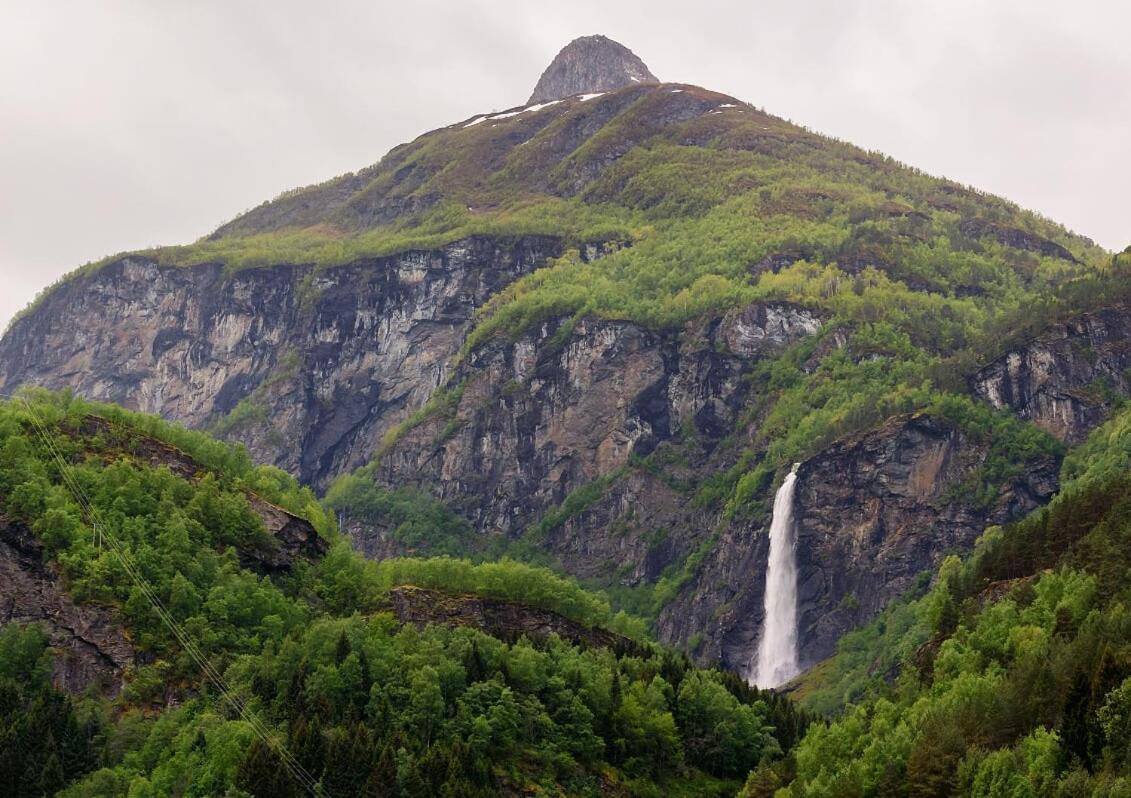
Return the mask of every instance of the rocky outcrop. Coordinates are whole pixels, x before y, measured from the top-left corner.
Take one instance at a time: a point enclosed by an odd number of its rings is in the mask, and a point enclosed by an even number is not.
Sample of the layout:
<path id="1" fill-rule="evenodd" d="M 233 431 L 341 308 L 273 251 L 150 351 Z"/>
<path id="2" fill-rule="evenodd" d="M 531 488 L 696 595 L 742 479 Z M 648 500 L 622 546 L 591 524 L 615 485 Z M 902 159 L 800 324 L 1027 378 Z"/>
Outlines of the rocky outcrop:
<path id="1" fill-rule="evenodd" d="M 959 226 L 961 234 L 974 238 L 988 238 L 1010 247 L 1072 262 L 1078 262 L 1074 255 L 1062 245 L 1043 237 L 1013 226 L 998 224 L 982 218 L 971 218 L 963 221 Z"/>
<path id="2" fill-rule="evenodd" d="M 54 289 L 37 310 L 16 322 L 0 343 L 0 392 L 9 393 L 23 383 L 55 388 L 69 387 L 84 396 L 167 417 L 194 427 L 212 427 L 225 436 L 245 443 L 258 461 L 276 464 L 316 486 L 369 460 L 385 432 L 421 405 L 448 376 L 449 363 L 463 342 L 472 312 L 505 285 L 561 252 L 557 239 L 531 237 L 514 239 L 469 238 L 435 251 L 418 251 L 321 270 L 309 266 L 281 265 L 226 274 L 221 266 L 168 267 L 130 256 Z"/>
<path id="3" fill-rule="evenodd" d="M 636 84 L 659 83 L 657 79 L 631 50 L 601 34 L 576 38 L 562 49 L 543 73 L 527 103 L 539 103 L 579 94 L 604 92 Z"/>
<path id="4" fill-rule="evenodd" d="M 544 640 L 554 635 L 577 645 L 633 651 L 644 649 L 630 639 L 605 629 L 585 626 L 548 610 L 524 604 L 474 595 L 452 594 L 410 586 L 400 586 L 390 592 L 392 611 L 400 622 L 421 627 L 432 624 L 454 627 L 472 627 L 510 643 L 525 637 L 536 640 Z"/>
<path id="5" fill-rule="evenodd" d="M 1126 307 L 1114 307 L 1082 315 L 1072 320 L 1056 324 L 1039 336 L 1010 350 L 977 372 L 971 380 L 971 391 L 1000 409 L 1011 409 L 1067 443 L 1081 442 L 1090 430 L 1102 422 L 1121 399 L 1131 394 L 1131 318 Z"/>
<path id="6" fill-rule="evenodd" d="M 45 630 L 54 652 L 52 680 L 56 687 L 76 694 L 92 687 L 110 695 L 117 695 L 123 686 L 125 669 L 142 661 L 126 634 L 122 620 L 113 609 L 95 604 L 78 604 L 66 593 L 60 576 L 49 562 L 43 546 L 25 525 L 0 514 L 0 623 L 38 624 Z M 285 573 L 299 560 L 317 561 L 329 548 L 309 521 L 274 505 L 254 493 L 247 492 L 249 506 L 262 520 L 266 534 L 253 546 L 239 551 L 240 564 L 263 573 Z M 92 445 L 85 453 L 114 459 L 126 456 L 150 468 L 164 467 L 183 479 L 195 480 L 207 471 L 186 453 L 165 442 L 94 415 L 86 415 L 72 433 Z"/>
<path id="7" fill-rule="evenodd" d="M 800 654 L 805 668 L 831 655 L 840 636 L 876 615 L 891 600 L 913 587 L 922 573 L 932 573 L 946 553 L 968 551 L 985 527 L 1015 520 L 1049 500 L 1057 488 L 1059 462 L 1050 456 L 1030 460 L 1022 474 L 999 486 L 993 499 L 983 506 L 974 496 L 990 445 L 973 439 L 952 425 L 925 415 L 894 418 L 877 429 L 840 441 L 799 467 L 795 509 L 798 537 Z M 733 525 L 726 529 L 696 577 L 695 586 L 666 610 L 659 626 L 668 640 L 688 640 L 699 634 L 704 642 L 699 654 L 745 673 L 756 650 L 763 620 L 764 565 L 768 549 L 768 518 L 761 523 Z"/>
<path id="8" fill-rule="evenodd" d="M 52 680 L 57 688 L 78 694 L 91 686 L 115 696 L 122 688 L 125 669 L 136 662 L 135 650 L 123 632 L 121 621 L 111 609 L 94 605 L 79 606 L 60 589 L 57 575 L 46 565 L 43 548 L 26 527 L 0 515 L 0 619 L 0 623 L 38 624 L 45 630 L 54 652 Z"/>
<path id="9" fill-rule="evenodd" d="M 256 494 L 248 493 L 250 508 L 262 519 L 267 535 L 262 544 L 252 549 L 239 551 L 241 562 L 245 567 L 265 573 L 282 573 L 290 570 L 297 561 L 317 562 L 328 552 L 328 545 L 309 521 L 268 502 Z"/>

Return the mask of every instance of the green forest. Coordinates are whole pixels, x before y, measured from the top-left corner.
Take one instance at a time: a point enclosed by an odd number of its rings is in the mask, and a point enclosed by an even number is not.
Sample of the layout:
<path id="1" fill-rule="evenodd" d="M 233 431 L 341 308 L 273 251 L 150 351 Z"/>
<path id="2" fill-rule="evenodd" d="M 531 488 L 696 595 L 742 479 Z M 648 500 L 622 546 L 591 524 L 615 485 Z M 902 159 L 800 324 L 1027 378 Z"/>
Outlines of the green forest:
<path id="1" fill-rule="evenodd" d="M 30 528 L 68 593 L 78 602 L 115 609 L 139 655 L 118 697 L 109 697 L 107 684 L 94 684 L 81 696 L 66 695 L 51 687 L 51 647 L 38 625 L 9 625 L 0 632 L 1 792 L 14 796 L 277 796 L 309 793 L 288 771 L 293 760 L 321 795 L 471 796 L 534 788 L 542 794 L 598 795 L 612 785 L 627 795 L 731 795 L 754 766 L 777 759 L 793 746 L 811 719 L 781 697 L 751 689 L 731 674 L 694 668 L 685 657 L 646 641 L 641 625 L 611 614 L 607 600 L 545 570 L 509 561 L 479 565 L 448 559 L 369 562 L 349 550 L 309 492 L 275 469 L 251 466 L 245 452 L 155 419 L 61 395 L 38 393 L 0 406 L 0 518 Z M 402 625 L 389 613 L 388 590 L 403 583 L 510 600 L 556 612 L 585 626 L 607 625 L 641 637 L 631 645 L 588 649 L 557 638 L 502 640 L 470 628 Z M 331 546 L 319 562 L 295 562 L 287 572 L 270 576 L 241 565 L 241 552 L 265 544 L 263 524 L 248 502 L 254 494 L 309 517 Z M 254 720 L 250 720 L 209 681 L 113 547 L 97 537 L 95 519 L 103 537 L 115 539 L 144 582 Z M 138 444 L 157 438 L 206 469 L 190 479 L 138 456 Z M 110 422 L 88 435 L 91 416 Z"/>
<path id="2" fill-rule="evenodd" d="M 624 795 L 858 796 L 1121 796 L 1131 794 L 1131 490 L 1131 408 L 1117 415 L 1063 460 L 1063 491 L 1050 505 L 1013 525 L 988 530 L 968 558 L 949 557 L 926 592 L 896 604 L 869 626 L 843 638 L 836 656 L 808 674 L 786 695 L 758 692 L 728 673 L 696 668 L 682 655 L 647 641 L 645 626 L 611 610 L 607 599 L 548 571 L 511 561 L 477 564 L 449 558 L 368 562 L 348 549 L 311 493 L 274 469 L 255 467 L 239 449 L 155 419 L 53 393 L 0 405 L 0 515 L 31 528 L 75 600 L 116 608 L 145 662 L 130 669 L 116 698 L 96 684 L 77 697 L 51 687 L 52 650 L 41 627 L 9 625 L 0 632 L 0 703 L 4 704 L 0 785 L 15 796 L 304 795 L 280 757 L 285 749 L 326 795 L 492 795 L 511 788 L 566 795 L 607 794 L 611 784 Z M 619 628 L 638 643 L 620 650 L 582 647 L 557 638 L 503 641 L 476 629 L 402 625 L 388 612 L 388 590 L 405 584 L 516 601 L 554 611 L 585 625 Z M 239 553 L 266 533 L 247 500 L 253 493 L 305 514 L 331 545 L 325 558 L 270 577 L 241 566 Z M 267 743 L 205 679 L 106 546 L 99 550 L 89 514 L 73 499 L 65 474 L 77 483 L 106 532 L 121 540 L 144 578 L 271 737 Z M 205 467 L 191 480 L 130 454 L 134 443 L 156 437 Z M 111 421 L 110 433 L 84 434 L 84 420 L 94 415 Z"/>

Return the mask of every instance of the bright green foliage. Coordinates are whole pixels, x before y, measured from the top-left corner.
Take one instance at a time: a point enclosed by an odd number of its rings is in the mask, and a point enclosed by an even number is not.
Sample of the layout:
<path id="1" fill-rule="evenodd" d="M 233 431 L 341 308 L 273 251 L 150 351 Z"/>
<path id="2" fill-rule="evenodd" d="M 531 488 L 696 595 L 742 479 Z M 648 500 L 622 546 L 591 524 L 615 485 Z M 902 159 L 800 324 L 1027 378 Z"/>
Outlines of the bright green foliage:
<path id="1" fill-rule="evenodd" d="M 466 553 L 474 548 L 474 530 L 470 523 L 422 491 L 409 488 L 390 490 L 379 487 L 367 472 L 362 471 L 341 477 L 333 483 L 325 498 L 326 504 L 333 510 L 347 514 L 353 520 L 370 523 L 380 523 L 409 555 L 455 555 Z"/>

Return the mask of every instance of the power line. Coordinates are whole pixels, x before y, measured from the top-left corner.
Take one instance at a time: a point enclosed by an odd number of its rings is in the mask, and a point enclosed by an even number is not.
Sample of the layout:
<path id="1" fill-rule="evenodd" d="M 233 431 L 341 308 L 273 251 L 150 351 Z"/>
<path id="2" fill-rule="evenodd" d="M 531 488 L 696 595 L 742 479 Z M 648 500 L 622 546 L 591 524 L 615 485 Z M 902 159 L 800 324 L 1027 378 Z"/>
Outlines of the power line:
<path id="1" fill-rule="evenodd" d="M 148 601 L 156 614 L 226 701 L 249 726 L 260 740 L 278 754 L 284 766 L 295 781 L 315 798 L 324 798 L 325 792 L 317 781 L 270 731 L 260 718 L 246 706 L 202 652 L 189 634 L 165 607 L 156 593 L 133 561 L 127 549 L 110 531 L 91 500 L 74 475 L 46 423 L 29 400 L 21 396 L 21 400 L 38 435 L 57 465 L 65 487 L 93 525 L 100 546 L 104 540 L 108 550 L 114 554 L 125 572 Z"/>

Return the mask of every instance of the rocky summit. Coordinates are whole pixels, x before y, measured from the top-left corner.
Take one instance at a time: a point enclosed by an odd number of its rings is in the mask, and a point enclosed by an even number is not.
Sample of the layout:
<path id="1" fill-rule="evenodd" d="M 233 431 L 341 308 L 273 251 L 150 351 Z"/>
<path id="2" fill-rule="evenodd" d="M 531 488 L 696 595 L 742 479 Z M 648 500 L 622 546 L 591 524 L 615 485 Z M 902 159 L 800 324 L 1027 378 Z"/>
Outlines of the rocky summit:
<path id="1" fill-rule="evenodd" d="M 540 103 L 575 95 L 609 91 L 634 84 L 659 82 L 639 57 L 626 47 L 602 35 L 592 35 L 575 39 L 562 49 L 543 73 L 527 103 Z"/>

